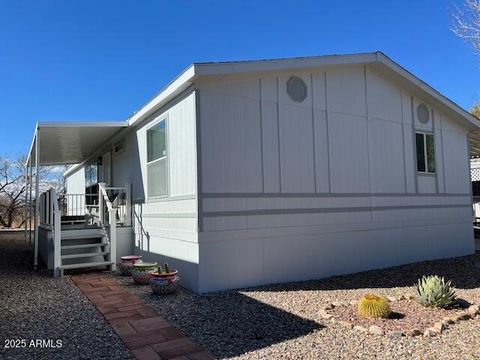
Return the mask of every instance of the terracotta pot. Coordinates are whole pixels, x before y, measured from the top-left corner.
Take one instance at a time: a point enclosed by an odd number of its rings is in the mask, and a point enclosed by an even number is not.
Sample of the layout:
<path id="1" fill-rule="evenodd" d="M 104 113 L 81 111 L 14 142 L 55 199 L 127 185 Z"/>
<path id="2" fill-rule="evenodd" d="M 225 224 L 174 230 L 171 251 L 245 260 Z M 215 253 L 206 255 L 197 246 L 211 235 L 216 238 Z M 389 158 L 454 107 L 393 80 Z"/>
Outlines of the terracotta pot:
<path id="1" fill-rule="evenodd" d="M 159 295 L 164 295 L 171 294 L 176 292 L 178 288 L 180 279 L 177 275 L 166 277 L 153 277 L 149 282 L 151 288 L 153 293 Z M 175 270 L 175 274 L 177 273 Z M 155 274 L 159 275 L 158 273 Z"/>
<path id="2" fill-rule="evenodd" d="M 129 256 L 125 256 L 121 257 L 122 263 L 136 263 L 142 260 L 142 256 L 136 255 L 127 255 Z"/>
<path id="3" fill-rule="evenodd" d="M 150 275 L 155 278 L 169 278 L 174 276 L 178 274 L 178 271 L 176 270 L 174 270 L 168 273 L 161 273 L 161 274 L 157 272 L 154 272 Z"/>
<path id="4" fill-rule="evenodd" d="M 140 285 L 148 285 L 150 280 L 152 277 L 152 272 L 154 272 L 157 266 L 157 263 L 150 263 L 141 262 L 133 264 L 132 272 L 132 278 L 135 284 Z"/>
<path id="5" fill-rule="evenodd" d="M 120 258 L 122 262 L 117 264 L 117 266 L 122 276 L 129 276 L 131 275 L 132 269 L 134 264 L 141 261 L 142 256 L 132 255 L 128 255 L 130 256 L 124 256 Z"/>

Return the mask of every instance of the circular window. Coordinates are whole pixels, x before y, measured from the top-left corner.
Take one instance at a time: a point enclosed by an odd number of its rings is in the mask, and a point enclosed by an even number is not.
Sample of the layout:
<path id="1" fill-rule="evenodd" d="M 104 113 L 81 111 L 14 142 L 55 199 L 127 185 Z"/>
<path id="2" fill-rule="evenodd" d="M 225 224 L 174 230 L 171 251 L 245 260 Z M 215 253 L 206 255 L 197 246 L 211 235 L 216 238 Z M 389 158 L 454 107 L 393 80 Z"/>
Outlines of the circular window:
<path id="1" fill-rule="evenodd" d="M 422 103 L 417 106 L 417 116 L 420 122 L 424 124 L 426 124 L 429 120 L 429 111 L 426 105 Z"/>
<path id="2" fill-rule="evenodd" d="M 307 95 L 307 87 L 305 83 L 301 78 L 293 76 L 288 80 L 287 85 L 287 92 L 289 96 L 293 101 L 298 102 L 302 102 L 306 99 Z"/>

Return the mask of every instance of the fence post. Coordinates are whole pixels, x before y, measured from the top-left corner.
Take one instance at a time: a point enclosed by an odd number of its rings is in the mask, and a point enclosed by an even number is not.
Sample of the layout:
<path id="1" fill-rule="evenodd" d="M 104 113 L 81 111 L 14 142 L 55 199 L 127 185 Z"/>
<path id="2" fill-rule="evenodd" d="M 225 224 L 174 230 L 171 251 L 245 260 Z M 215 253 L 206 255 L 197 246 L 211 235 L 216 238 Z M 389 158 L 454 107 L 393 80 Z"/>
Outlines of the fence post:
<path id="1" fill-rule="evenodd" d="M 117 236 L 116 217 L 116 212 L 117 210 L 118 209 L 114 208 L 109 210 L 110 235 L 110 259 L 113 263 L 111 266 L 111 270 L 114 271 L 116 270 L 116 260 L 117 256 L 116 247 Z"/>

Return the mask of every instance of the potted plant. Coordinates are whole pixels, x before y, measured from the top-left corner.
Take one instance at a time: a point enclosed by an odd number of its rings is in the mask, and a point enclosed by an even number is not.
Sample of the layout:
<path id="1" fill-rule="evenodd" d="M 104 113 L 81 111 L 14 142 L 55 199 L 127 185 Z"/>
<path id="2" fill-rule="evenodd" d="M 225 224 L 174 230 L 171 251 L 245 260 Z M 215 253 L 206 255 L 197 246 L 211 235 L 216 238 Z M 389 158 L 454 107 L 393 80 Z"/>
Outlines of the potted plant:
<path id="1" fill-rule="evenodd" d="M 140 285 L 147 285 L 152 277 L 152 273 L 156 269 L 157 265 L 157 263 L 142 262 L 138 262 L 134 264 L 133 263 L 132 276 L 133 280 L 135 284 Z"/>
<path id="2" fill-rule="evenodd" d="M 121 257 L 121 263 L 118 263 L 117 265 L 121 275 L 126 276 L 130 276 L 132 271 L 133 265 L 136 263 L 141 261 L 142 256 L 134 255 L 127 255 L 129 256 L 125 256 Z"/>
<path id="3" fill-rule="evenodd" d="M 162 295 L 174 293 L 177 290 L 179 281 L 178 271 L 169 267 L 168 263 L 165 263 L 163 269 L 161 265 L 158 265 L 156 272 L 151 273 L 150 285 L 153 293 L 158 295 Z"/>

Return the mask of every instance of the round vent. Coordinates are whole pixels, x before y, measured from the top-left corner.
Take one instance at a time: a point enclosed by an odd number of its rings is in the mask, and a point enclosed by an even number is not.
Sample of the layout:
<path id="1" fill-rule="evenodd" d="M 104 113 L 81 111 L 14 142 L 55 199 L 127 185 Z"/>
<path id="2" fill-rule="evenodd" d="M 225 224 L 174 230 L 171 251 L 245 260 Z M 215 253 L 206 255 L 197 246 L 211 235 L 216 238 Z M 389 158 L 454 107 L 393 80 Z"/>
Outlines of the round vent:
<path id="1" fill-rule="evenodd" d="M 426 105 L 422 103 L 417 106 L 417 116 L 419 120 L 422 124 L 424 124 L 428 123 L 429 119 L 429 111 Z"/>
<path id="2" fill-rule="evenodd" d="M 301 78 L 293 76 L 288 80 L 287 85 L 287 92 L 289 96 L 293 101 L 298 102 L 302 102 L 306 99 L 307 95 L 307 87 L 305 83 Z"/>

